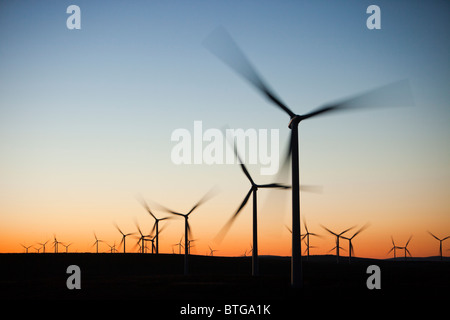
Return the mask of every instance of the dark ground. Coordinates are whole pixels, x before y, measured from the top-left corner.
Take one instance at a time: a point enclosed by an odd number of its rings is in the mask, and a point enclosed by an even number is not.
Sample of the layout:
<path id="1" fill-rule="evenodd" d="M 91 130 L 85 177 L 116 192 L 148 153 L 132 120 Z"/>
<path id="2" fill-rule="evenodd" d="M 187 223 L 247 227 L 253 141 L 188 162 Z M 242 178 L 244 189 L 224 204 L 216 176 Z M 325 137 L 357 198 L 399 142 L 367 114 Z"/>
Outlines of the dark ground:
<path id="1" fill-rule="evenodd" d="M 0 254 L 0 299 L 41 300 L 109 300 L 113 299 L 143 301 L 168 308 L 172 305 L 172 311 L 179 313 L 179 308 L 185 304 L 195 305 L 222 304 L 271 304 L 273 313 L 277 305 L 295 306 L 295 302 L 310 299 L 323 300 L 327 299 L 376 300 L 399 299 L 442 299 L 450 301 L 450 261 L 416 261 L 361 259 L 354 259 L 350 264 L 345 256 L 337 265 L 335 256 L 312 256 L 308 261 L 303 261 L 303 275 L 304 285 L 302 289 L 295 290 L 290 287 L 290 258 L 280 257 L 260 257 L 260 277 L 251 277 L 251 257 L 224 257 L 190 256 L 190 275 L 183 276 L 183 256 L 166 254 L 155 255 L 130 253 L 126 254 L 58 253 L 46 254 Z M 81 290 L 69 290 L 66 285 L 66 280 L 71 275 L 66 272 L 68 265 L 78 265 L 81 270 Z M 369 265 L 378 265 L 381 271 L 381 290 L 369 290 L 366 285 L 367 278 L 371 275 L 366 272 Z"/>

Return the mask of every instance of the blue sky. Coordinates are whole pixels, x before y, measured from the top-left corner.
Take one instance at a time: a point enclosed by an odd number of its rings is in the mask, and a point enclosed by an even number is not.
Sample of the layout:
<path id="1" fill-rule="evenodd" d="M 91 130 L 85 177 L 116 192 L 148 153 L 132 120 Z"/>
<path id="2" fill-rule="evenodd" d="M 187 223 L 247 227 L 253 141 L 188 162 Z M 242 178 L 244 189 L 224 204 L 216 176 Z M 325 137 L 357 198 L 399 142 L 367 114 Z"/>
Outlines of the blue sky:
<path id="1" fill-rule="evenodd" d="M 302 123 L 300 142 L 302 182 L 340 188 L 344 185 L 379 190 L 384 183 L 393 189 L 411 187 L 413 194 L 424 194 L 429 201 L 447 208 L 450 171 L 449 122 L 450 46 L 448 11 L 450 5 L 445 1 L 196 1 L 8 1 L 0 3 L 0 189 L 3 194 L 2 222 L 17 228 L 21 216 L 31 224 L 33 220 L 24 199 L 37 203 L 38 211 L 70 211 L 69 206 L 78 203 L 108 202 L 112 197 L 118 207 L 137 209 L 133 196 L 136 192 L 151 193 L 168 202 L 170 193 L 183 193 L 187 187 L 196 198 L 218 181 L 230 187 L 229 177 L 240 179 L 241 172 L 232 166 L 176 166 L 170 161 L 171 133 L 178 128 L 192 129 L 194 120 L 202 120 L 204 128 L 278 128 L 283 146 L 288 134 L 288 118 L 257 93 L 254 89 L 207 50 L 201 43 L 217 26 L 225 26 L 270 85 L 296 113 L 305 113 L 320 105 L 401 79 L 409 78 L 416 103 L 415 107 L 331 115 Z M 368 30 L 366 8 L 373 3 L 381 7 L 381 30 Z M 66 7 L 76 3 L 81 9 L 81 30 L 68 30 Z M 98 204 L 85 212 L 101 211 L 106 217 L 108 209 Z M 55 197 L 60 199 L 60 206 L 47 206 Z M 443 213 L 437 213 L 434 224 L 438 224 Z M 126 219 L 117 208 L 116 217 Z M 128 200 L 118 201 L 118 194 Z"/>

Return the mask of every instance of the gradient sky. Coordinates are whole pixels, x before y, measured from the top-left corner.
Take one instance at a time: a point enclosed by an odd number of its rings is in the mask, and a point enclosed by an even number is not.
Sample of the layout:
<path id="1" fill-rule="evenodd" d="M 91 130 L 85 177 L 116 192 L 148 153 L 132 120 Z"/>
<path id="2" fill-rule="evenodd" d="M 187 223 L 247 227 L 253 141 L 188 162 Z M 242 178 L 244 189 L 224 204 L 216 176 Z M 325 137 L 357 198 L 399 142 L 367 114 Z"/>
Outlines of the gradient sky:
<path id="1" fill-rule="evenodd" d="M 300 125 L 300 161 L 301 183 L 323 186 L 323 194 L 302 193 L 301 211 L 311 231 L 322 234 L 323 238 L 314 239 L 312 254 L 325 254 L 334 246 L 334 239 L 325 233 L 320 224 L 337 231 L 371 222 L 371 227 L 354 239 L 355 255 L 387 259 L 391 234 L 400 246 L 413 234 L 409 247 L 413 256 L 438 255 L 438 242 L 427 233 L 427 229 L 440 237 L 450 236 L 450 72 L 449 1 L 80 1 L 18 1 L 0 2 L 0 252 L 24 252 L 20 244 L 31 245 L 53 239 L 54 233 L 60 242 L 73 243 L 69 251 L 93 251 L 94 233 L 109 244 L 121 242 L 113 223 L 117 223 L 125 232 L 136 232 L 135 220 L 147 231 L 153 222 L 137 200 L 137 194 L 177 211 L 187 211 L 211 188 L 216 186 L 220 192 L 191 215 L 190 222 L 197 242 L 195 253 L 206 254 L 209 245 L 219 250 L 216 255 L 241 255 L 251 244 L 251 202 L 243 211 L 222 243 L 214 243 L 213 239 L 222 226 L 238 207 L 250 186 L 238 165 L 174 165 L 169 157 L 175 144 L 170 138 L 173 131 L 181 127 L 192 131 L 194 120 L 201 120 L 204 128 L 279 129 L 281 149 L 285 147 L 289 133 L 287 116 L 258 94 L 252 87 L 207 50 L 201 43 L 218 25 L 226 28 L 274 90 L 296 113 L 305 113 L 325 103 L 402 79 L 410 79 L 415 105 L 410 107 L 335 114 L 306 121 Z M 290 192 L 259 190 L 259 254 L 290 255 L 290 235 L 284 225 L 290 225 Z M 183 234 L 183 220 L 173 218 L 161 235 L 161 252 L 170 252 Z M 81 7 L 81 30 L 66 29 L 67 8 L 71 3 Z M 375 3 L 381 8 L 381 30 L 368 30 L 366 8 Z M 249 170 L 258 182 L 272 182 L 275 177 L 259 176 L 259 165 L 250 165 Z M 166 216 L 165 212 L 155 209 L 157 216 Z M 107 251 L 109 247 L 102 243 L 100 250 Z M 450 250 L 450 239 L 443 247 Z M 132 250 L 133 240 L 126 245 Z"/>

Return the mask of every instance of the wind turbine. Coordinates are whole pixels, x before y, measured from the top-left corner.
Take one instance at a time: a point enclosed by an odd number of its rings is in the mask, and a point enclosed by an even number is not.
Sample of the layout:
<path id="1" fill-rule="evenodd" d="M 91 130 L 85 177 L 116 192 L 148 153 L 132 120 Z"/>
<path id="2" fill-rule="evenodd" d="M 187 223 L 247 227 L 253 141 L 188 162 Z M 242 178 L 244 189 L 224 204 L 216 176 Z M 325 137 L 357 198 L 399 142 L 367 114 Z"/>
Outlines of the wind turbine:
<path id="1" fill-rule="evenodd" d="M 310 235 L 320 237 L 320 236 L 314 233 L 310 233 L 308 230 L 307 226 L 306 221 L 304 218 L 303 221 L 305 228 L 306 232 L 303 236 L 302 240 L 304 240 L 306 237 L 306 246 L 307 260 L 309 260 L 310 251 L 308 250 L 311 248 L 310 243 Z M 287 229 L 290 231 L 291 231 L 289 228 Z"/>
<path id="2" fill-rule="evenodd" d="M 404 257 L 406 261 L 407 256 L 407 252 L 411 257 L 411 254 L 409 250 L 408 251 L 407 247 L 412 237 L 412 235 L 411 235 L 406 243 L 404 247 L 399 247 L 399 249 L 404 249 Z"/>
<path id="3" fill-rule="evenodd" d="M 99 242 L 103 242 L 103 240 L 99 240 L 96 235 L 94 231 L 94 233 L 95 241 L 92 246 L 96 245 L 96 253 L 98 253 L 98 244 Z"/>
<path id="4" fill-rule="evenodd" d="M 106 243 L 110 248 L 110 253 L 112 253 L 116 252 L 115 245 L 115 241 L 113 245 L 108 245 L 110 244 Z"/>
<path id="5" fill-rule="evenodd" d="M 22 244 L 20 245 L 25 248 L 25 253 L 28 253 L 28 249 L 33 246 L 29 245 L 31 246 L 26 246 Z"/>
<path id="6" fill-rule="evenodd" d="M 339 240 L 342 235 L 350 230 L 355 227 L 352 227 L 345 230 L 340 233 L 336 233 L 330 230 L 322 225 L 321 225 L 325 230 L 336 237 L 336 247 L 330 250 L 336 249 L 337 263 L 339 263 L 339 249 L 341 248 L 339 244 Z"/>
<path id="7" fill-rule="evenodd" d="M 172 245 L 174 246 L 178 246 L 179 250 L 179 254 L 181 254 L 181 248 L 185 246 L 182 245 L 182 238 L 184 237 L 181 237 L 179 242 L 175 244 Z"/>
<path id="8" fill-rule="evenodd" d="M 352 255 L 354 252 L 352 241 L 353 238 L 364 230 L 368 227 L 369 227 L 369 224 L 367 224 L 362 227 L 350 237 L 346 237 L 342 236 L 342 238 L 348 240 L 349 242 L 349 262 L 350 264 L 351 260 Z"/>
<path id="9" fill-rule="evenodd" d="M 46 242 L 42 243 L 37 243 L 41 245 L 42 245 L 43 249 L 43 253 L 45 253 L 45 244 L 49 241 L 47 240 Z"/>
<path id="10" fill-rule="evenodd" d="M 442 239 L 440 239 L 429 231 L 428 232 L 428 233 L 440 242 L 439 250 L 440 258 L 441 262 L 442 260 L 442 242 L 447 239 L 450 238 L 450 236 L 448 236 Z"/>
<path id="11" fill-rule="evenodd" d="M 54 237 L 53 245 L 55 249 L 55 253 L 58 253 L 58 244 L 62 242 L 57 241 L 56 236 L 55 234 Z"/>
<path id="12" fill-rule="evenodd" d="M 210 250 L 210 255 L 212 256 L 215 254 L 213 253 L 219 250 L 216 250 L 213 249 L 209 246 L 208 246 Z"/>
<path id="13" fill-rule="evenodd" d="M 124 249 L 123 253 L 127 253 L 126 252 L 125 240 L 127 236 L 135 234 L 136 233 L 130 233 L 124 234 L 120 229 L 116 223 L 115 226 L 117 229 L 122 235 L 122 239 L 120 243 L 119 242 L 119 247 L 123 242 L 123 249 Z"/>
<path id="14" fill-rule="evenodd" d="M 139 239 L 137 243 L 138 246 L 140 242 L 140 249 L 141 253 L 145 253 L 145 241 L 147 236 L 148 238 L 148 235 L 143 235 L 143 234 L 137 222 L 135 222 L 137 228 L 140 235 L 141 236 L 137 238 Z"/>
<path id="15" fill-rule="evenodd" d="M 70 243 L 66 245 L 62 243 L 61 243 L 66 249 L 66 253 L 68 253 L 68 247 L 73 243 Z"/>
<path id="16" fill-rule="evenodd" d="M 191 251 L 191 248 L 196 246 L 194 245 L 196 244 L 191 244 L 191 243 L 196 241 L 198 239 L 191 239 L 193 240 L 189 240 L 188 245 L 188 252 L 190 255 Z"/>
<path id="17" fill-rule="evenodd" d="M 298 127 L 301 121 L 325 114 L 329 112 L 371 106 L 381 106 L 410 105 L 412 101 L 408 83 L 403 81 L 376 89 L 365 93 L 322 106 L 308 113 L 301 115 L 296 114 L 282 102 L 263 80 L 238 46 L 224 28 L 219 28 L 204 41 L 206 47 L 221 60 L 244 78 L 272 103 L 285 112 L 290 118 L 288 126 L 291 130 L 290 145 L 288 154 L 291 158 L 292 198 L 292 248 L 291 271 L 291 285 L 294 287 L 302 287 L 301 246 L 300 223 L 300 203 L 299 160 Z"/>
<path id="18" fill-rule="evenodd" d="M 258 249 L 257 224 L 257 192 L 259 188 L 270 188 L 287 189 L 291 187 L 285 186 L 277 183 L 265 184 L 256 184 L 252 178 L 244 164 L 241 159 L 236 149 L 236 145 L 234 145 L 234 151 L 242 170 L 247 178 L 250 182 L 251 186 L 249 190 L 241 204 L 235 213 L 231 217 L 225 225 L 223 226 L 218 235 L 217 238 L 221 241 L 241 211 L 245 206 L 249 200 L 250 196 L 253 196 L 253 213 L 252 217 L 253 221 L 252 223 L 253 239 L 252 266 L 252 275 L 256 277 L 259 273 Z"/>
<path id="19" fill-rule="evenodd" d="M 184 244 L 185 242 L 184 250 L 185 248 L 184 265 L 184 273 L 186 276 L 189 272 L 188 262 L 189 248 L 189 237 L 192 237 L 190 225 L 188 220 L 193 211 L 210 198 L 211 194 L 210 196 L 211 191 L 210 191 L 201 198 L 187 213 L 182 213 L 173 211 L 164 207 L 160 205 L 162 209 L 170 213 L 184 218 L 185 222 L 185 229 L 184 236 L 185 234 L 185 239 Z"/>
<path id="20" fill-rule="evenodd" d="M 159 221 L 164 221 L 162 220 L 170 219 L 170 217 L 156 218 L 157 217 L 153 214 L 145 200 L 141 199 L 141 203 L 149 214 L 154 218 L 155 222 L 152 229 L 151 234 L 156 228 L 156 236 L 155 234 L 156 242 L 156 254 L 160 253 L 159 252 Z"/>
<path id="21" fill-rule="evenodd" d="M 391 239 L 393 246 L 388 252 L 388 254 L 393 251 L 394 253 L 394 260 L 396 257 L 396 249 L 400 249 L 402 248 L 395 245 L 393 237 L 391 235 Z"/>

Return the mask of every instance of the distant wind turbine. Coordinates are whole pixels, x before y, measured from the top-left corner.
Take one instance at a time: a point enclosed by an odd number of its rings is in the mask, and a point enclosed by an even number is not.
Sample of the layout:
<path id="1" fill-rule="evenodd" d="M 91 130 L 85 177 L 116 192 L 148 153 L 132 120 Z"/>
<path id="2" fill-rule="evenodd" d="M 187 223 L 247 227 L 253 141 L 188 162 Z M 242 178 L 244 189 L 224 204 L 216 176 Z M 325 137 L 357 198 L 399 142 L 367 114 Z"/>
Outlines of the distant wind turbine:
<path id="1" fill-rule="evenodd" d="M 404 257 L 406 261 L 407 256 L 407 252 L 410 256 L 411 257 L 412 257 L 410 252 L 407 247 L 412 237 L 412 235 L 411 235 L 406 243 L 404 247 L 399 247 L 399 249 L 404 249 Z"/>
<path id="2" fill-rule="evenodd" d="M 58 244 L 62 243 L 60 242 L 56 239 L 56 235 L 54 235 L 54 238 L 53 245 L 55 249 L 55 253 L 58 253 Z"/>
<path id="3" fill-rule="evenodd" d="M 309 260 L 310 252 L 310 247 L 311 249 L 310 242 L 310 235 L 320 237 L 320 236 L 314 233 L 309 232 L 308 227 L 307 229 L 307 224 L 305 219 L 303 219 L 303 221 L 306 232 L 307 233 L 303 234 L 302 240 L 305 240 L 306 237 L 306 246 L 307 260 Z M 291 231 L 289 228 L 287 229 L 290 231 Z"/>
<path id="4" fill-rule="evenodd" d="M 156 229 L 156 236 L 155 234 L 156 242 L 156 248 L 155 246 L 156 254 L 160 253 L 159 252 L 159 222 L 168 219 L 172 218 L 170 217 L 156 218 L 156 217 L 152 211 L 151 211 L 149 206 L 148 205 L 145 200 L 141 199 L 141 203 L 142 205 L 155 221 L 155 222 L 151 231 L 152 234 Z"/>
<path id="5" fill-rule="evenodd" d="M 339 249 L 342 249 L 339 244 L 339 240 L 342 235 L 350 230 L 355 227 L 352 227 L 345 230 L 340 233 L 336 233 L 330 230 L 322 225 L 321 225 L 325 230 L 336 237 L 336 244 L 335 248 L 334 248 L 330 250 L 336 249 L 337 263 L 339 263 Z"/>
<path id="6" fill-rule="evenodd" d="M 136 233 L 130 233 L 124 234 L 118 226 L 119 225 L 115 224 L 116 229 L 122 234 L 122 239 L 120 243 L 119 242 L 119 247 L 123 242 L 123 253 L 126 253 L 126 245 L 125 240 L 127 236 L 135 234 Z"/>
<path id="7" fill-rule="evenodd" d="M 66 249 L 66 251 L 64 252 L 68 253 L 68 247 L 73 243 L 70 243 L 66 245 L 62 243 L 61 243 Z"/>
<path id="8" fill-rule="evenodd" d="M 215 254 L 213 253 L 219 250 L 216 250 L 213 249 L 209 246 L 208 246 L 210 250 L 210 255 L 212 256 Z"/>
<path id="9" fill-rule="evenodd" d="M 98 253 L 98 244 L 99 242 L 103 242 L 103 241 L 98 239 L 95 233 L 94 231 L 94 233 L 95 241 L 92 246 L 96 245 L 96 253 Z"/>
<path id="10" fill-rule="evenodd" d="M 394 259 L 396 259 L 396 249 L 401 249 L 401 247 L 395 245 L 393 237 L 391 235 L 391 239 L 393 246 L 388 252 L 388 254 L 393 251 L 394 255 Z"/>
<path id="11" fill-rule="evenodd" d="M 178 246 L 179 250 L 178 249 L 179 253 L 177 254 L 181 254 L 181 250 L 182 246 L 184 249 L 184 246 L 182 244 L 182 238 L 184 237 L 181 237 L 179 242 L 175 244 L 172 245 L 174 246 Z"/>
<path id="12" fill-rule="evenodd" d="M 46 242 L 42 243 L 37 243 L 41 245 L 43 249 L 43 253 L 45 253 L 45 246 L 48 241 L 48 239 Z"/>
<path id="13" fill-rule="evenodd" d="M 22 244 L 20 245 L 25 248 L 25 253 L 28 253 L 28 249 L 33 246 L 29 245 L 31 246 L 26 246 Z"/>
<path id="14" fill-rule="evenodd" d="M 184 244 L 185 242 L 184 250 L 185 248 L 184 265 L 184 273 L 186 276 L 189 272 L 188 262 L 189 248 L 189 237 L 192 237 L 191 230 L 188 219 L 195 209 L 208 200 L 211 196 L 211 191 L 210 191 L 201 198 L 187 213 L 182 213 L 173 211 L 165 207 L 160 205 L 161 208 L 166 211 L 170 213 L 184 218 L 185 222 L 185 229 L 184 236 L 185 234 L 185 239 Z"/>
<path id="15" fill-rule="evenodd" d="M 369 224 L 367 224 L 362 227 L 350 237 L 346 237 L 342 236 L 342 238 L 348 240 L 349 242 L 349 264 L 351 261 L 352 254 L 354 254 L 354 251 L 352 241 L 353 238 L 364 230 L 369 227 Z"/>
<path id="16" fill-rule="evenodd" d="M 115 245 L 115 241 L 113 245 L 108 245 L 110 244 L 106 243 L 110 248 L 110 253 L 112 253 L 116 252 Z"/>
<path id="17" fill-rule="evenodd" d="M 447 239 L 450 238 L 450 236 L 448 236 L 442 239 L 440 239 L 429 231 L 428 232 L 429 234 L 439 241 L 440 244 L 439 247 L 440 260 L 442 261 L 442 242 Z"/>

